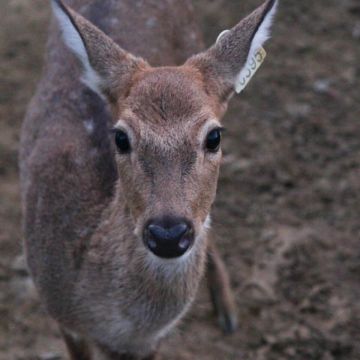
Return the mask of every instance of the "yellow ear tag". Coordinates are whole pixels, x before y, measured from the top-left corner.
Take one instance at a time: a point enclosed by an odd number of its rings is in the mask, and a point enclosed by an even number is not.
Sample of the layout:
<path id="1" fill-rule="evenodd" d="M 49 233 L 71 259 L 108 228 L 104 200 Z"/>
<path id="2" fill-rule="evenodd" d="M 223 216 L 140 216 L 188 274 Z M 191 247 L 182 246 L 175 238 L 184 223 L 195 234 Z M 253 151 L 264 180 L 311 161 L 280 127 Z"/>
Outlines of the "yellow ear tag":
<path id="1" fill-rule="evenodd" d="M 260 47 L 249 57 L 245 65 L 237 77 L 235 83 L 235 90 L 238 94 L 245 89 L 245 88 L 257 71 L 264 61 L 266 57 L 266 52 L 264 48 Z"/>
<path id="2" fill-rule="evenodd" d="M 236 78 L 235 83 L 235 90 L 238 94 L 245 89 L 245 88 L 257 71 L 264 61 L 267 55 L 265 50 L 263 47 L 259 47 L 251 56 L 249 56 L 245 65 Z M 218 36 L 216 42 L 218 42 L 224 35 L 231 30 L 223 30 Z"/>

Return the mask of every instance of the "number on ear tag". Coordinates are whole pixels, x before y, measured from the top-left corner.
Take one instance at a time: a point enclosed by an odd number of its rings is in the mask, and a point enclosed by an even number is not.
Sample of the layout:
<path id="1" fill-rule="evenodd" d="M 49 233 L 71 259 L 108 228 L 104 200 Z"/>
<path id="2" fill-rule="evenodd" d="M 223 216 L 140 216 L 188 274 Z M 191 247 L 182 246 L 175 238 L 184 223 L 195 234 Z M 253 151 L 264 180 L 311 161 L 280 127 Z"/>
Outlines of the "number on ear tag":
<path id="1" fill-rule="evenodd" d="M 235 86 L 235 91 L 239 94 L 247 85 L 256 72 L 262 64 L 265 59 L 266 55 L 266 51 L 261 47 L 255 51 L 253 55 L 249 57 L 247 62 L 236 79 Z"/>

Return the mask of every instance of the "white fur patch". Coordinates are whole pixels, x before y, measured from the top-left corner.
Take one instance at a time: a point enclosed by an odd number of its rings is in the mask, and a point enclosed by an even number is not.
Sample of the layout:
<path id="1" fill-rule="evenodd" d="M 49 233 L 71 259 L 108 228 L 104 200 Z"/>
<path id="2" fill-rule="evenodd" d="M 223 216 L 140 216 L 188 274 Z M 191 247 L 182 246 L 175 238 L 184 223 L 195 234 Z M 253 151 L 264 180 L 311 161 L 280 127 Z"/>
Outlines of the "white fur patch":
<path id="1" fill-rule="evenodd" d="M 53 12 L 57 19 L 61 28 L 63 37 L 65 43 L 81 61 L 84 68 L 84 73 L 81 79 L 87 86 L 95 92 L 102 96 L 101 91 L 101 78 L 97 73 L 92 67 L 89 60 L 88 54 L 82 39 L 78 31 L 71 21 L 69 17 L 63 10 L 56 1 L 52 0 L 52 6 Z"/>
<path id="2" fill-rule="evenodd" d="M 254 57 L 256 52 L 261 49 L 264 44 L 270 37 L 270 31 L 273 21 L 278 5 L 278 0 L 276 0 L 274 4 L 270 10 L 266 15 L 253 38 L 247 60 L 244 66 L 237 76 L 236 75 L 235 86 L 236 92 L 241 92 L 237 89 L 243 89 L 243 86 L 239 84 L 239 83 L 244 76 L 244 72 L 246 72 L 249 67 L 249 63 L 251 62 Z"/>
<path id="3" fill-rule="evenodd" d="M 203 225 L 205 229 L 205 230 L 209 230 L 211 227 L 211 219 L 210 215 L 208 215 L 205 220 Z"/>
<path id="4" fill-rule="evenodd" d="M 257 50 L 262 47 L 265 42 L 269 39 L 271 35 L 270 31 L 274 18 L 278 5 L 278 0 L 276 0 L 273 6 L 270 10 L 266 15 L 258 29 L 252 41 L 251 47 L 249 53 L 249 57 L 253 55 L 256 51 Z"/>
<path id="5" fill-rule="evenodd" d="M 95 126 L 94 120 L 90 118 L 91 119 L 84 120 L 84 126 L 88 134 L 92 134 L 94 132 Z"/>

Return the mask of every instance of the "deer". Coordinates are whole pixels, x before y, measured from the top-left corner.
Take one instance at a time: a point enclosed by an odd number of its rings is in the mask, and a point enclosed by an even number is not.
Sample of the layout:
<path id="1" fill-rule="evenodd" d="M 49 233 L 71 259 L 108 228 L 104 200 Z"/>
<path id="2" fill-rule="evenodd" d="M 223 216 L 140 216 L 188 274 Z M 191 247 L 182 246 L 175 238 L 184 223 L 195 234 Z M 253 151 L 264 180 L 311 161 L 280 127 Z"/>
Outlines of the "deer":
<path id="1" fill-rule="evenodd" d="M 277 7 L 277 0 L 268 0 L 232 28 L 220 35 L 216 43 L 205 51 L 190 0 L 161 0 L 50 0 L 54 16 L 50 28 L 43 73 L 26 113 L 21 132 L 20 149 L 20 170 L 25 252 L 29 271 L 41 300 L 49 314 L 59 326 L 71 360 L 122 359 L 153 360 L 159 356 L 159 345 L 185 316 L 196 296 L 201 279 L 206 276 L 211 299 L 223 332 L 234 332 L 237 326 L 236 305 L 227 270 L 211 234 L 210 212 L 215 198 L 222 155 L 221 147 L 222 121 L 230 99 L 235 93 L 241 80 L 238 76 L 244 72 L 254 54 L 270 36 L 270 30 Z"/>

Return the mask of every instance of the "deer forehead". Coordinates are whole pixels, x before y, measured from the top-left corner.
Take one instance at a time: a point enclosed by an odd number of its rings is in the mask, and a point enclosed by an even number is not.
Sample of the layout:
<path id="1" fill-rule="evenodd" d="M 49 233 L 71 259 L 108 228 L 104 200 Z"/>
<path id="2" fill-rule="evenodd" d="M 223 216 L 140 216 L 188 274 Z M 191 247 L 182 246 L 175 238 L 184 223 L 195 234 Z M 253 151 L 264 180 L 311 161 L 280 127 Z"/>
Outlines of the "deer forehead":
<path id="1" fill-rule="evenodd" d="M 144 142 L 168 149 L 176 148 L 185 144 L 189 145 L 201 143 L 209 128 L 220 125 L 214 110 L 203 87 L 202 80 L 195 70 L 184 67 L 165 67 L 161 68 L 153 68 L 141 74 L 135 79 L 125 103 L 122 107 L 116 127 L 127 131 L 133 142 Z"/>
<path id="2" fill-rule="evenodd" d="M 155 68 L 145 71 L 136 78 L 132 87 L 130 90 L 127 104 L 136 117 L 145 122 L 157 124 L 165 127 L 169 122 L 172 126 L 176 123 L 190 121 L 207 111 L 211 113 L 212 111 L 201 77 L 194 69 L 183 67 L 164 67 L 162 68 Z"/>

